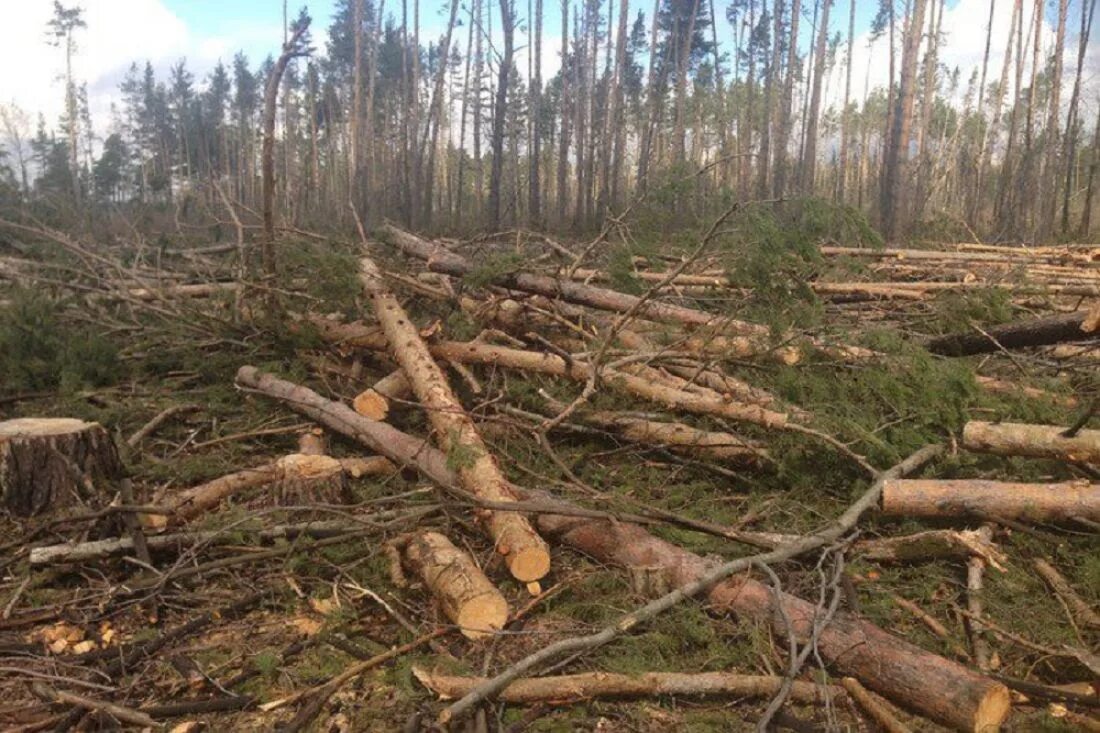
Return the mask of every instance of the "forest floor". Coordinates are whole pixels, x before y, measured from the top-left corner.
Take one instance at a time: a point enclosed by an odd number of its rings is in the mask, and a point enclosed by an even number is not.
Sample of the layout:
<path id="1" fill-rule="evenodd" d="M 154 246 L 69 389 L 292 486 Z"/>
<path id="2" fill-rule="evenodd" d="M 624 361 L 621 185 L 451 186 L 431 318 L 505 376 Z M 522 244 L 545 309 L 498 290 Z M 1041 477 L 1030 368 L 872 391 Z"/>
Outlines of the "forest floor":
<path id="1" fill-rule="evenodd" d="M 410 470 L 351 478 L 347 504 L 281 505 L 267 487 L 240 492 L 171 531 L 212 532 L 200 544 L 152 552 L 152 567 L 127 556 L 30 565 L 32 548 L 127 535 L 119 512 L 89 515 L 118 500 L 112 487 L 99 486 L 99 501 L 0 520 L 0 726 L 14 730 L 107 729 L 120 724 L 116 713 L 43 698 L 43 685 L 149 715 L 170 730 L 255 730 L 419 730 L 443 709 L 413 670 L 488 677 L 553 642 L 597 631 L 650 600 L 653 591 L 635 574 L 554 543 L 552 572 L 534 589 L 512 579 L 467 506 Z M 715 562 L 761 552 L 712 529 L 805 536 L 839 515 L 869 486 L 854 454 L 883 471 L 930 442 L 947 450 L 918 474 L 924 478 L 1049 482 L 1097 478 L 1096 467 L 1057 460 L 988 455 L 960 448 L 957 436 L 971 419 L 1070 426 L 1096 392 L 1100 340 L 955 358 L 932 356 L 922 345 L 928 337 L 1089 307 L 1096 297 L 1032 291 L 1022 285 L 1045 280 L 1032 261 L 1003 269 L 963 260 L 960 272 L 981 287 L 906 295 L 857 292 L 837 295 L 809 284 L 931 280 L 957 265 L 823 253 L 822 245 L 881 248 L 864 229 L 844 223 L 736 218 L 683 269 L 686 274 L 718 272 L 719 287 L 688 285 L 649 297 L 767 326 L 770 347 L 753 356 L 718 352 L 695 358 L 698 368 L 741 380 L 774 396 L 774 405 L 837 442 L 654 404 L 602 385 L 560 428 L 596 411 L 626 413 L 739 435 L 768 454 L 753 467 L 628 441 L 609 428 L 554 429 L 540 441 L 538 427 L 581 393 L 584 383 L 498 366 L 444 364 L 452 385 L 510 480 L 597 510 L 650 517 L 648 532 Z M 172 275 L 191 283 L 235 280 L 234 252 L 206 252 L 194 236 L 154 248 L 128 243 L 97 247 L 55 232 L 9 232 L 0 250 L 10 268 L 37 263 L 0 283 L 1 417 L 72 417 L 100 423 L 114 436 L 139 505 L 165 503 L 175 492 L 294 453 L 314 423 L 286 404 L 233 383 L 239 367 L 252 365 L 345 404 L 395 369 L 391 355 L 327 341 L 310 317 L 373 322 L 358 276 L 359 242 L 299 232 L 279 240 L 280 277 L 192 299 L 157 291 L 148 300 L 126 286 Z M 968 567 L 983 561 L 964 555 L 885 563 L 862 555 L 859 542 L 936 530 L 976 530 L 982 518 L 892 518 L 876 511 L 863 516 L 855 541 L 779 565 L 761 580 L 814 603 L 835 591 L 841 608 L 937 655 L 1047 692 L 1014 696 L 1007 730 L 1075 730 L 1100 720 L 1098 630 L 1084 624 L 1034 569 L 1035 559 L 1048 559 L 1087 605 L 1100 605 L 1100 557 L 1095 524 L 987 518 L 1001 568 L 986 567 L 982 589 L 968 591 Z M 428 342 L 479 340 L 583 360 L 600 351 L 599 333 L 566 307 L 546 316 L 559 324 L 501 334 L 470 304 L 522 297 L 490 286 L 518 268 L 560 275 L 588 244 L 515 233 L 445 243 L 477 266 L 463 278 L 421 275 L 424 265 L 371 238 L 371 252 Z M 610 643 L 574 656 L 551 673 L 735 672 L 783 677 L 788 671 L 787 640 L 772 633 L 770 621 L 687 600 Z M 771 698 L 660 696 L 635 699 L 482 704 L 466 730 L 754 730 Z M 395 582 L 391 538 L 431 526 L 469 552 L 508 601 L 514 618 L 503 632 L 477 641 L 460 635 L 422 584 Z M 699 235 L 686 234 L 599 245 L 581 266 L 605 273 L 606 287 L 641 296 L 653 285 L 645 272 L 666 272 L 698 247 Z M 878 724 L 843 694 L 827 704 L 789 702 L 772 722 L 796 730 L 874 730 Z M 317 519 L 365 522 L 357 535 L 329 543 L 303 538 L 261 543 L 260 529 Z M 414 641 L 420 645 L 384 659 L 337 688 L 307 717 L 311 691 L 360 662 Z M 392 400 L 388 422 L 413 436 L 431 433 L 413 398 Z M 338 458 L 370 455 L 359 443 L 327 430 L 328 453 Z M 838 683 L 831 664 L 811 654 L 798 679 Z M 911 730 L 941 730 L 916 710 L 890 707 Z M 133 446 L 126 439 L 168 408 L 182 408 Z M 977 594 L 986 629 L 979 634 L 967 615 Z M 672 327 L 654 327 L 647 336 L 668 345 Z M 961 252 L 955 245 L 922 244 L 929 251 Z M 875 352 L 856 359 L 850 346 Z M 1100 250 L 1082 250 L 1100 266 Z"/>

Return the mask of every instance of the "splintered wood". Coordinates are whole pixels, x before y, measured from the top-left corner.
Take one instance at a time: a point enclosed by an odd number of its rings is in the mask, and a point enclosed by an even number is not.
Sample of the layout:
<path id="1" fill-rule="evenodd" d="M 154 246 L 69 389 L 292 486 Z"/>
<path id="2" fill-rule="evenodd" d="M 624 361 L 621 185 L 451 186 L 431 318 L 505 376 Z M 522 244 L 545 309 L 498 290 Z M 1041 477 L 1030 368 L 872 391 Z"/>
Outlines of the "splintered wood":
<path id="1" fill-rule="evenodd" d="M 100 424 L 69 418 L 34 418 L 9 419 L 0 423 L 0 490 L 5 508 L 15 515 L 28 516 L 74 504 L 95 504 L 108 499 L 113 492 L 106 484 L 122 476 L 122 465 L 110 434 Z"/>
<path id="2" fill-rule="evenodd" d="M 444 373 L 437 364 L 401 305 L 385 286 L 381 273 L 369 257 L 364 256 L 360 262 L 361 281 L 372 300 L 374 314 L 382 327 L 392 355 L 398 361 L 433 426 L 436 441 L 456 466 L 459 483 L 470 493 L 492 502 L 512 502 L 516 497 L 473 423 L 451 389 Z M 524 583 L 531 583 L 545 576 L 550 570 L 550 553 L 547 545 L 522 515 L 516 512 L 488 510 L 480 514 L 513 576 Z"/>

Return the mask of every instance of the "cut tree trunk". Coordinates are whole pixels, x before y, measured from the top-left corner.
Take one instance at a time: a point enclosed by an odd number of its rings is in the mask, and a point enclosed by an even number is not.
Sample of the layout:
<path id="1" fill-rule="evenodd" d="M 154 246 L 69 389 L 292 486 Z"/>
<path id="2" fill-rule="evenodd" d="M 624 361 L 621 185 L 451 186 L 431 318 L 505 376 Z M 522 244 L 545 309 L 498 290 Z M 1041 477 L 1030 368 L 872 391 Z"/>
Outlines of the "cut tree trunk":
<path id="1" fill-rule="evenodd" d="M 882 509 L 885 514 L 895 516 L 938 518 L 981 517 L 1040 521 L 1061 521 L 1079 518 L 1100 522 L 1100 484 L 1091 484 L 1085 480 L 1045 484 L 1001 482 L 975 479 L 943 480 L 917 480 L 895 479 L 886 482 L 883 490 Z"/>
<path id="2" fill-rule="evenodd" d="M 639 304 L 640 297 L 604 288 L 542 275 L 521 272 L 504 274 L 493 279 L 493 284 L 602 310 L 623 313 L 632 310 L 641 318 L 668 323 L 674 323 L 692 327 L 719 324 L 723 330 L 732 331 L 741 335 L 754 336 L 766 342 L 769 330 L 764 326 L 726 319 L 706 312 L 680 306 L 650 301 Z M 426 261 L 429 270 L 459 277 L 472 273 L 476 268 L 464 258 L 435 244 L 387 224 L 382 230 L 385 241 L 397 247 L 407 254 Z"/>
<path id="3" fill-rule="evenodd" d="M 347 477 L 339 460 L 326 455 L 297 453 L 282 457 L 277 462 L 277 479 L 272 503 L 277 506 L 300 506 L 316 504 L 348 504 L 352 499 Z"/>
<path id="4" fill-rule="evenodd" d="M 340 472 L 354 478 L 391 473 L 395 470 L 393 464 L 381 457 L 333 459 L 326 456 L 292 454 L 269 464 L 232 473 L 174 494 L 159 497 L 159 501 L 172 511 L 171 515 L 141 515 L 142 522 L 146 527 L 160 529 L 171 523 L 182 523 L 199 516 L 216 507 L 228 498 L 249 490 L 286 481 L 289 487 L 283 492 L 288 499 L 282 504 L 289 505 L 292 496 L 300 496 L 303 485 L 318 481 L 327 481 L 335 496 L 342 496 L 344 479 L 342 474 L 339 482 L 331 475 L 332 461 Z M 340 485 L 339 492 L 334 491 Z"/>
<path id="5" fill-rule="evenodd" d="M 425 532 L 409 538 L 403 544 L 403 560 L 425 583 L 433 595 L 439 600 L 443 611 L 468 639 L 477 639 L 489 636 L 503 628 L 509 616 L 508 603 L 467 553 L 454 546 L 446 536 L 435 532 Z"/>
<path id="6" fill-rule="evenodd" d="M 374 420 L 385 420 L 389 413 L 390 407 L 390 400 L 407 400 L 413 393 L 412 388 L 408 381 L 403 369 L 397 369 L 376 382 L 373 386 L 365 390 L 354 398 L 353 407 L 357 413 Z"/>
<path id="7" fill-rule="evenodd" d="M 1100 462 L 1100 430 L 1079 430 L 1073 437 L 1066 437 L 1067 427 L 1014 423 L 994 423 L 979 421 L 969 421 L 963 428 L 963 446 L 968 450 L 1006 456 L 1024 456 L 1082 462 Z"/>
<path id="8" fill-rule="evenodd" d="M 723 696 L 753 698 L 766 698 L 776 695 L 784 681 L 783 677 L 750 675 L 720 672 L 686 673 L 652 672 L 630 675 L 600 672 L 518 679 L 503 689 L 497 697 L 502 703 L 521 704 L 574 702 L 602 698 L 628 698 L 670 696 Z M 444 700 L 458 699 L 485 682 L 485 678 L 452 676 L 434 673 L 415 666 L 412 674 L 427 688 Z M 795 679 L 790 688 L 790 700 L 806 704 L 834 702 L 845 694 L 841 689 Z"/>
<path id="9" fill-rule="evenodd" d="M 360 261 L 361 282 L 372 301 L 375 316 L 382 327 L 391 354 L 400 365 L 433 426 L 437 443 L 456 465 L 460 484 L 469 492 L 487 500 L 503 502 L 514 501 L 515 497 L 501 470 L 450 386 L 444 373 L 434 359 L 406 312 L 385 285 L 380 271 L 369 257 L 365 256 Z M 514 577 L 525 583 L 537 581 L 550 571 L 550 554 L 547 546 L 525 517 L 516 512 L 490 511 L 483 516 L 490 534 Z"/>
<path id="10" fill-rule="evenodd" d="M 109 499 L 110 492 L 101 484 L 120 478 L 124 470 L 113 441 L 107 430 L 97 423 L 68 418 L 19 418 L 0 422 L 0 486 L 4 507 L 14 515 L 28 516 L 78 503 L 94 503 L 98 499 Z"/>
<path id="11" fill-rule="evenodd" d="M 674 408 L 699 414 L 708 414 L 780 429 L 788 424 L 788 415 L 755 405 L 748 405 L 733 401 L 715 400 L 621 371 L 605 368 L 602 372 L 605 384 L 613 390 L 623 392 Z M 555 354 L 514 349 L 476 341 L 464 342 L 443 341 L 431 344 L 429 350 L 436 358 L 467 364 L 480 364 L 554 375 L 586 383 L 591 375 L 591 367 L 585 362 L 565 359 Z M 345 324 L 316 317 L 310 322 L 317 327 L 322 338 L 346 346 L 377 350 L 386 349 L 386 339 L 380 331 L 358 324 Z"/>
<path id="12" fill-rule="evenodd" d="M 1075 312 L 1026 321 L 1016 322 L 988 328 L 983 332 L 971 332 L 946 335 L 929 340 L 925 347 L 932 353 L 947 356 L 964 356 L 996 352 L 1001 350 L 1040 346 L 1088 339 L 1097 336 L 1097 328 L 1089 318 L 1089 311 L 1081 310 Z"/>
<path id="13" fill-rule="evenodd" d="M 1009 712 L 1010 700 L 1007 688 L 952 661 L 926 651 L 853 616 L 842 612 L 819 632 L 818 648 L 827 663 L 900 705 L 961 731 L 996 730 Z M 456 487 L 458 478 L 448 466 L 446 456 L 422 440 L 401 432 L 386 423 L 370 421 L 344 406 L 321 397 L 314 392 L 246 366 L 238 370 L 237 383 L 282 401 L 292 408 L 400 463 L 415 468 L 444 488 Z M 710 566 L 706 559 L 655 537 L 636 524 L 540 513 L 538 520 L 539 529 L 598 561 L 626 567 L 667 567 L 673 583 L 680 584 L 702 577 Z M 708 592 L 710 602 L 720 609 L 771 622 L 780 638 L 787 638 L 785 619 L 790 619 L 799 638 L 805 641 L 819 613 L 816 605 L 773 589 L 749 577 L 737 577 L 719 583 Z M 545 495 L 523 491 L 525 499 L 544 499 Z"/>

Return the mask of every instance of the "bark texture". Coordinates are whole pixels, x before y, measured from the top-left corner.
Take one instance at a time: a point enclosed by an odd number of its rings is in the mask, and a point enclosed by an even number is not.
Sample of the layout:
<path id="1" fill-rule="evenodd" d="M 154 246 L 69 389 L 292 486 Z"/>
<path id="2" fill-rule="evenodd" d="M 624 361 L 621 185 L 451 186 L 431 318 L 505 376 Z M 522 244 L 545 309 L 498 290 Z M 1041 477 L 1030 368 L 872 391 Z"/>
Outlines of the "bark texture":
<path id="1" fill-rule="evenodd" d="M 984 333 L 972 332 L 946 335 L 929 340 L 925 347 L 933 353 L 946 356 L 964 356 L 996 352 L 1001 350 L 1041 346 L 1088 339 L 1096 336 L 1096 327 L 1087 321 L 1088 310 L 1007 324 L 986 329 Z"/>
<path id="2" fill-rule="evenodd" d="M 783 682 L 783 677 L 750 675 L 718 672 L 690 673 L 651 672 L 633 675 L 598 672 L 520 679 L 507 686 L 496 699 L 506 703 L 521 704 L 573 702 L 601 698 L 625 698 L 671 696 L 721 696 L 763 698 L 776 694 Z M 420 682 L 443 700 L 458 699 L 483 682 L 485 678 L 453 676 L 434 673 L 414 666 L 413 673 Z M 839 688 L 795 680 L 790 688 L 790 699 L 803 703 L 823 703 L 845 694 Z"/>
<path id="3" fill-rule="evenodd" d="M 76 503 L 87 503 L 107 494 L 102 484 L 121 477 L 123 468 L 111 436 L 100 424 L 69 418 L 20 418 L 0 422 L 0 490 L 5 508 L 16 516 L 30 516 Z"/>
<path id="4" fill-rule="evenodd" d="M 1067 520 L 1080 517 L 1094 521 L 1100 520 L 1100 484 L 1091 484 L 1084 480 L 1045 484 L 1002 482 L 973 479 L 945 480 L 896 479 L 885 482 L 882 505 L 885 515 L 936 518 L 956 518 L 970 516 L 1047 521 Z"/>
<path id="5" fill-rule="evenodd" d="M 1100 462 L 1100 430 L 1081 430 L 1071 437 L 1065 437 L 1066 427 L 1015 423 L 994 423 L 979 421 L 970 421 L 963 428 L 963 446 L 968 450 L 1007 456 L 1023 456 L 1085 462 Z"/>

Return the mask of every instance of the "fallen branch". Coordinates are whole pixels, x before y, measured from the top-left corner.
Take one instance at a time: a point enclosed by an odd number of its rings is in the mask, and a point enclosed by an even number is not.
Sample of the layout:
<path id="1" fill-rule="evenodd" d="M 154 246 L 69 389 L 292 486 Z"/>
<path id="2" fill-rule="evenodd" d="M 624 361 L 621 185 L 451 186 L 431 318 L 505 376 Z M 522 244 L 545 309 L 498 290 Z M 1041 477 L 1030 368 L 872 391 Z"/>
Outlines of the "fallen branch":
<path id="1" fill-rule="evenodd" d="M 197 405 L 176 405 L 164 409 L 131 435 L 127 440 L 127 445 L 131 448 L 135 448 L 146 438 L 172 417 L 176 415 L 194 411 L 201 408 Z"/>
<path id="2" fill-rule="evenodd" d="M 1100 630 L 1100 614 L 1079 596 L 1056 568 L 1047 560 L 1040 558 L 1035 558 L 1032 562 L 1033 566 L 1056 594 L 1060 597 L 1072 614 L 1077 622 Z"/>
<path id="3" fill-rule="evenodd" d="M 853 547 L 853 551 L 864 558 L 880 562 L 908 562 L 946 560 L 967 560 L 973 557 L 980 557 L 998 570 L 1004 570 L 1004 564 L 1008 562 L 1006 556 L 980 531 L 965 530 L 960 531 L 946 529 L 926 531 L 904 536 L 858 541 Z"/>
<path id="4" fill-rule="evenodd" d="M 51 703 L 71 705 L 87 710 L 104 714 L 120 722 L 147 728 L 160 729 L 162 726 L 146 713 L 109 702 L 98 700 L 73 693 L 59 690 L 42 683 L 34 682 L 31 686 L 32 692 L 40 698 Z"/>

